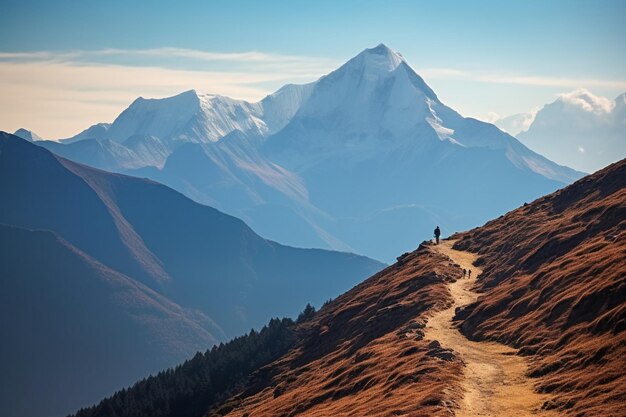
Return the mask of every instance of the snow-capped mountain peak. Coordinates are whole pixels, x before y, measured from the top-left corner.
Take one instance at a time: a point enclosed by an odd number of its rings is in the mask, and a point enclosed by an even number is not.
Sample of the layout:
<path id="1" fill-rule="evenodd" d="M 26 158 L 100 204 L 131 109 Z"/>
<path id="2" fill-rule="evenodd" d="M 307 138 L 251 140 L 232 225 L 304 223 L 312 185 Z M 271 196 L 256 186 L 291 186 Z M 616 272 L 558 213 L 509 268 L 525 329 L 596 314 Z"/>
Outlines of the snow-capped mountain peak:
<path id="1" fill-rule="evenodd" d="M 130 106 L 119 115 L 108 130 L 107 137 L 115 141 L 121 142 L 136 134 L 147 135 L 152 135 L 162 138 L 166 138 L 184 129 L 192 117 L 200 112 L 200 100 L 195 90 L 190 90 L 171 97 L 160 99 L 147 99 L 140 97 L 133 102 Z"/>
<path id="2" fill-rule="evenodd" d="M 401 83 L 403 87 L 419 90 L 423 96 L 438 102 L 436 95 L 424 81 L 408 64 L 401 54 L 381 43 L 373 48 L 366 49 L 334 71 L 320 79 L 318 83 L 333 83 L 343 79 L 349 79 L 359 89 L 369 93 L 374 89 L 384 88 L 384 84 L 392 84 Z"/>
<path id="3" fill-rule="evenodd" d="M 351 64 L 360 66 L 372 75 L 377 75 L 390 72 L 396 69 L 404 60 L 402 56 L 382 43 L 373 48 L 366 49 L 361 53 L 351 60 Z"/>
<path id="4" fill-rule="evenodd" d="M 106 138 L 120 143 L 133 135 L 152 136 L 167 140 L 190 142 L 216 142 L 235 130 L 263 137 L 280 130 L 293 116 L 310 94 L 314 83 L 302 85 L 287 85 L 260 101 L 255 103 L 239 100 L 216 94 L 200 94 L 193 90 L 189 90 L 172 97 L 153 99 L 138 98 L 124 111 L 116 119 L 106 133 Z"/>
<path id="5" fill-rule="evenodd" d="M 391 155 L 422 152 L 426 149 L 438 148 L 437 142 L 444 142 L 443 147 L 486 148 L 505 153 L 510 162 L 520 169 L 525 169 L 555 180 L 566 182 L 579 175 L 573 171 L 556 167 L 548 161 L 527 149 L 511 136 L 497 129 L 494 125 L 463 117 L 440 101 L 434 92 L 410 66 L 400 54 L 382 44 L 370 49 L 366 49 L 336 70 L 321 78 L 314 86 L 310 96 L 282 131 L 269 137 L 263 145 L 264 152 L 288 168 L 298 171 L 331 157 L 357 161 Z"/>
<path id="6" fill-rule="evenodd" d="M 366 49 L 334 71 L 322 77 L 312 85 L 312 91 L 308 100 L 303 101 L 290 124 L 303 127 L 313 120 L 324 121 L 318 125 L 323 131 L 341 130 L 343 138 L 339 139 L 334 135 L 324 147 L 342 144 L 348 146 L 356 141 L 366 148 L 369 141 L 373 145 L 381 138 L 385 138 L 396 143 L 414 136 L 415 129 L 431 120 L 436 121 L 437 117 L 434 113 L 434 108 L 440 104 L 437 97 L 420 76 L 415 73 L 400 54 L 390 49 L 384 43 L 372 48 Z M 314 139 L 316 148 L 325 141 L 323 132 Z"/>
<path id="7" fill-rule="evenodd" d="M 98 135 L 120 143 L 134 135 L 157 137 L 164 140 L 191 142 L 215 142 L 235 130 L 261 137 L 267 137 L 278 132 L 299 113 L 304 117 L 317 117 L 324 114 L 335 114 L 335 120 L 341 112 L 346 124 L 364 131 L 379 130 L 395 131 L 399 137 L 404 135 L 417 124 L 432 120 L 438 133 L 449 131 L 440 128 L 434 107 L 440 103 L 436 95 L 410 67 L 401 55 L 383 44 L 363 51 L 336 70 L 314 82 L 302 85 L 287 85 L 258 102 L 254 103 L 213 94 L 200 94 L 193 89 L 174 96 L 160 99 L 137 98 L 125 111 L 121 113 L 104 135 Z"/>

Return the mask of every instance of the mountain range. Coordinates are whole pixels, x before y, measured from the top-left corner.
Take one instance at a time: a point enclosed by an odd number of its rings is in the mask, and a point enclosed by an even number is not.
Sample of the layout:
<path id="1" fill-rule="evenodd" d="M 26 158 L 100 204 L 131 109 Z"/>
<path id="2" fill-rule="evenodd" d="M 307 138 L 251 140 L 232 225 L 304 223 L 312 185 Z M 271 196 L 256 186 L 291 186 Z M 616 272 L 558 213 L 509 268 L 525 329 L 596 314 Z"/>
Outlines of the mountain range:
<path id="1" fill-rule="evenodd" d="M 447 415 L 462 406 L 466 369 L 480 369 L 460 350 L 467 341 L 508 344 L 510 360 L 529 363 L 528 372 L 518 373 L 546 413 L 581 415 L 614 415 L 623 397 L 624 260 L 624 161 L 583 179 L 582 173 L 553 162 L 491 124 L 464 117 L 444 104 L 401 55 L 382 44 L 360 53 L 336 70 L 307 85 L 287 85 L 256 103 L 191 90 L 165 99 L 137 99 L 111 123 L 99 123 L 70 138 L 50 142 L 23 128 L 13 135 L 0 132 L 0 301 L 3 307 L 0 330 L 7 338 L 0 351 L 2 368 L 13 383 L 0 393 L 0 414 L 9 416 L 60 415 L 87 405 L 136 380 L 141 381 L 95 406 L 78 412 L 79 416 L 232 415 Z M 452 245 L 483 272 L 473 286 L 477 297 L 459 308 L 457 289 L 469 261 L 451 257 Z M 465 337 L 457 346 L 428 332 L 447 310 Z M 492 218 L 486 225 L 457 235 L 440 246 L 419 243 L 438 223 L 446 234 L 476 226 Z M 544 114 L 551 121 L 558 115 L 593 98 L 566 97 Z M 309 304 L 296 320 L 269 318 L 295 315 L 308 303 L 322 307 L 318 313 Z M 398 262 L 362 282 L 378 270 L 397 257 Z M 623 106 L 618 102 L 606 108 L 617 115 Z M 526 204 L 577 180 L 572 186 Z"/>
<path id="2" fill-rule="evenodd" d="M 37 145 L 5 133 L 0 133 L 0 287 L 2 344 L 0 362 L 7 381 L 0 393 L 0 412 L 3 416 L 60 415 L 89 403 L 143 376 L 174 364 L 200 350 L 258 327 L 275 315 L 295 316 L 308 302 L 319 305 L 384 266 L 379 262 L 352 254 L 284 246 L 257 236 L 243 221 L 193 201 L 166 186 L 147 180 L 106 172 L 66 160 Z"/>
<path id="3" fill-rule="evenodd" d="M 581 173 L 556 164 L 529 149 L 494 125 L 463 117 L 444 104 L 401 55 L 382 44 L 362 52 L 336 70 L 314 82 L 302 85 L 287 85 L 257 103 L 190 91 L 165 99 L 137 99 L 110 124 L 99 124 L 59 143 L 47 141 L 41 144 L 61 156 L 98 168 L 150 178 L 175 188 L 189 197 L 240 218 L 265 237 L 295 246 L 328 248 L 355 252 L 386 261 L 411 248 L 438 224 L 447 232 L 473 227 L 520 204 L 557 189 L 580 177 Z"/>
<path id="4" fill-rule="evenodd" d="M 626 157 L 626 92 L 612 100 L 596 95 L 585 89 L 578 89 L 569 93 L 560 95 L 554 102 L 545 105 L 535 113 L 523 113 L 498 120 L 494 123 L 514 135 L 529 148 L 557 162 L 585 172 L 594 172 L 610 164 Z"/>
<path id="5" fill-rule="evenodd" d="M 450 241 L 437 245 L 427 242 L 392 264 L 296 323 L 271 323 L 267 329 L 282 329 L 271 351 L 261 362 L 246 346 L 260 346 L 256 332 L 216 350 L 198 355 L 178 367 L 141 382 L 92 407 L 77 412 L 76 417 L 143 416 L 158 408 L 161 416 L 201 416 L 307 416 L 364 415 L 382 417 L 401 415 L 424 416 L 481 415 L 476 412 L 464 413 L 468 405 L 484 411 L 482 415 L 615 417 L 623 415 L 626 392 L 626 283 L 623 276 L 626 253 L 626 159 L 560 190 L 523 206 L 470 231 L 453 235 Z M 478 298 L 461 307 L 454 308 L 455 289 L 470 281 L 463 268 L 482 272 L 474 284 Z M 459 343 L 431 337 L 432 322 L 444 311 L 451 311 L 447 330 Z M 220 368 L 240 371 L 238 381 L 219 385 L 211 379 Z M 473 368 L 473 351 L 490 352 L 505 365 L 494 362 Z M 495 369 L 495 380 L 481 380 L 468 392 L 466 380 Z M 473 264 L 462 266 L 445 253 L 453 252 L 475 260 Z M 500 389 L 523 387 L 528 389 L 501 396 Z M 257 370 L 245 368 L 248 356 L 258 362 Z M 534 409 L 527 405 L 528 396 L 541 400 Z M 501 406 L 512 408 L 517 412 L 497 413 Z M 518 364 L 524 364 L 515 378 L 510 375 Z M 448 244 L 456 248 L 452 252 L 438 249 Z M 459 350 L 465 345 L 473 347 L 471 352 Z"/>

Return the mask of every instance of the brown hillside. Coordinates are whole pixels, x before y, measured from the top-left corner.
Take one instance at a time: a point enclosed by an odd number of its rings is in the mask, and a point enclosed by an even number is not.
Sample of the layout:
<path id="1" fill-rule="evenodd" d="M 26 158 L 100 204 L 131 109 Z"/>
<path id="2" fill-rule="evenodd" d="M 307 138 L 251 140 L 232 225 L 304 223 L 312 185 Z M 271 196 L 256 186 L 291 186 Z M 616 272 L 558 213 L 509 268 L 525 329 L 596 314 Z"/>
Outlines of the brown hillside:
<path id="1" fill-rule="evenodd" d="M 294 351 L 257 372 L 241 393 L 207 414 L 237 416 L 435 416 L 467 413 L 467 398 L 462 399 L 463 392 L 477 382 L 479 409 L 484 402 L 486 415 L 499 415 L 490 404 L 511 383 L 539 390 L 544 415 L 603 416 L 624 416 L 626 377 L 626 260 L 626 161 L 621 161 L 558 192 L 538 200 L 474 230 L 454 236 L 458 240 L 454 248 L 477 254 L 475 274 L 483 270 L 473 289 L 481 293 L 477 301 L 457 310 L 456 319 L 465 335 L 476 341 L 489 339 L 517 347 L 526 360 L 515 368 L 527 380 L 506 381 L 507 368 L 487 386 L 471 370 L 484 356 L 487 369 L 490 354 L 504 367 L 508 360 L 500 355 L 514 355 L 516 351 L 491 342 L 471 344 L 452 336 L 435 343 L 427 339 L 437 334 L 437 326 L 445 326 L 445 311 L 459 303 L 459 285 L 449 285 L 461 278 L 462 270 L 444 255 L 440 246 L 425 246 L 326 305 L 302 330 L 306 335 Z M 535 413 L 530 407 L 525 415 Z"/>
<path id="2" fill-rule="evenodd" d="M 538 377 L 538 389 L 555 397 L 543 407 L 557 409 L 561 415 L 586 416 L 626 416 L 626 265 L 626 159 L 559 191 L 535 201 L 481 227 L 459 235 L 455 248 L 478 253 L 477 264 L 484 268 L 476 289 L 484 293 L 475 304 L 459 313 L 456 317 L 463 319 L 462 332 L 476 340 L 491 339 L 521 348 L 522 353 L 530 356 L 530 376 Z"/>
<path id="3" fill-rule="evenodd" d="M 423 330 L 428 312 L 434 309 L 442 309 L 450 303 L 450 295 L 445 284 L 460 278 L 459 269 L 454 267 L 448 259 L 427 247 L 422 247 L 401 262 L 386 269 L 325 306 L 311 322 L 305 324 L 305 335 L 300 346 L 275 363 L 259 371 L 245 392 L 209 414 L 236 416 L 292 416 L 297 415 L 322 416 L 386 416 L 397 415 L 428 416 L 447 415 L 451 400 L 458 397 L 457 381 L 462 365 L 462 361 L 450 351 L 423 339 Z"/>

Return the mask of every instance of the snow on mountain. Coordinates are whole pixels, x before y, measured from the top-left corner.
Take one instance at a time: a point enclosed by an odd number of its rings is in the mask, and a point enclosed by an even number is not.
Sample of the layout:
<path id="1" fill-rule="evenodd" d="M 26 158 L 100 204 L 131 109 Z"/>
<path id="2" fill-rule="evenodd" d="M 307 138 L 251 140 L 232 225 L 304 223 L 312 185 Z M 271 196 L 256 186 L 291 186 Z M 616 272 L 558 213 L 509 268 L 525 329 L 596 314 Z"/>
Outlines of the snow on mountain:
<path id="1" fill-rule="evenodd" d="M 262 235 L 291 245 L 324 247 L 354 251 L 387 261 L 414 246 L 416 239 L 428 237 L 435 222 L 448 231 L 466 229 L 573 181 L 582 174 L 554 163 L 525 147 L 516 139 L 491 124 L 463 117 L 440 101 L 436 94 L 399 54 L 382 44 L 365 50 L 334 71 L 307 85 L 287 85 L 256 103 L 188 91 L 166 99 L 138 99 L 116 119 L 94 148 L 104 155 L 100 167 L 147 177 L 166 183 L 193 198 L 242 218 Z M 55 150 L 68 158 L 93 164 L 94 154 Z M 146 145 L 131 145 L 136 140 Z"/>
<path id="2" fill-rule="evenodd" d="M 614 100 L 595 95 L 587 90 L 580 89 L 559 96 L 557 100 L 544 106 L 537 114 L 527 130 L 518 134 L 519 139 L 528 147 L 559 163 L 568 165 L 580 170 L 593 172 L 611 163 L 626 157 L 626 114 L 624 101 L 626 94 L 622 94 Z"/>
<path id="3" fill-rule="evenodd" d="M 263 114 L 259 116 L 263 121 L 267 128 L 266 130 L 268 134 L 276 133 L 286 125 L 300 108 L 303 102 L 308 99 L 316 82 L 301 85 L 289 84 L 282 87 L 274 93 L 264 98 L 259 104 Z"/>
<path id="4" fill-rule="evenodd" d="M 299 164 L 311 166 L 312 154 L 322 154 L 323 160 L 328 153 L 335 155 L 342 150 L 352 156 L 354 147 L 358 145 L 360 155 L 367 153 L 378 155 L 403 147 L 411 149 L 428 145 L 429 141 L 438 140 L 461 146 L 505 150 L 508 158 L 518 167 L 530 170 L 557 181 L 570 182 L 579 177 L 573 171 L 558 166 L 522 146 L 515 138 L 501 131 L 491 124 L 463 117 L 440 101 L 432 90 L 419 75 L 414 72 L 401 55 L 381 43 L 375 48 L 367 49 L 335 71 L 320 79 L 314 86 L 310 97 L 282 132 L 268 140 L 264 146 L 271 155 L 279 154 L 278 160 L 289 168 L 298 169 Z"/>
<path id="5" fill-rule="evenodd" d="M 165 138 L 181 133 L 194 117 L 201 114 L 201 102 L 195 91 L 190 90 L 175 96 L 163 99 L 145 99 L 141 97 L 137 99 L 115 119 L 108 131 L 108 138 L 121 142 L 134 135 L 152 135 Z"/>
<path id="6" fill-rule="evenodd" d="M 304 102 L 298 113 L 298 119 L 304 124 L 313 119 L 327 121 L 324 130 L 345 129 L 356 134 L 354 138 L 344 138 L 350 142 L 356 140 L 363 143 L 363 134 L 372 137 L 384 132 L 391 134 L 397 139 L 405 137 L 408 130 L 427 115 L 429 107 L 439 102 L 433 91 L 425 84 L 421 78 L 412 72 L 402 57 L 382 44 L 375 48 L 367 50 L 349 61 L 337 70 L 322 78 L 313 86 L 313 90 L 308 100 Z M 328 138 L 330 146 L 345 145 L 349 142 L 338 143 L 332 138 Z"/>
<path id="7" fill-rule="evenodd" d="M 107 133 L 107 138 L 121 142 L 134 135 L 149 135 L 169 140 L 189 142 L 215 142 L 235 130 L 264 136 L 274 133 L 285 125 L 297 110 L 301 102 L 307 98 L 311 85 L 288 85 L 259 102 L 254 103 L 211 94 L 199 94 L 193 89 L 173 97 L 161 99 L 138 99 L 114 121 Z"/>
<path id="8" fill-rule="evenodd" d="M 93 125 L 74 136 L 70 138 L 60 139 L 59 142 L 64 143 L 71 143 L 82 140 L 87 139 L 106 139 L 107 132 L 111 125 L 110 123 L 100 123 Z"/>
<path id="9" fill-rule="evenodd" d="M 293 116 L 312 91 L 312 84 L 287 85 L 257 103 L 252 103 L 212 94 L 198 94 L 193 89 L 165 99 L 150 99 L 138 98 L 111 123 L 98 123 L 70 138 L 58 140 L 64 147 L 54 142 L 45 142 L 44 146 L 65 157 L 106 170 L 119 171 L 149 167 L 162 168 L 167 157 L 181 145 L 188 142 L 201 143 L 216 142 L 233 132 L 241 132 L 252 137 L 265 137 L 279 131 Z"/>
<path id="10" fill-rule="evenodd" d="M 134 135 L 119 143 L 110 139 L 90 138 L 67 142 L 43 141 L 38 144 L 66 158 L 101 169 L 112 171 L 121 172 L 125 170 L 141 168 L 147 166 L 162 167 L 168 157 L 175 148 L 175 146 L 154 136 L 146 135 Z"/>
<path id="11" fill-rule="evenodd" d="M 14 135 L 31 142 L 39 141 L 43 141 L 44 139 L 32 131 L 22 128 L 18 128 L 14 133 Z"/>

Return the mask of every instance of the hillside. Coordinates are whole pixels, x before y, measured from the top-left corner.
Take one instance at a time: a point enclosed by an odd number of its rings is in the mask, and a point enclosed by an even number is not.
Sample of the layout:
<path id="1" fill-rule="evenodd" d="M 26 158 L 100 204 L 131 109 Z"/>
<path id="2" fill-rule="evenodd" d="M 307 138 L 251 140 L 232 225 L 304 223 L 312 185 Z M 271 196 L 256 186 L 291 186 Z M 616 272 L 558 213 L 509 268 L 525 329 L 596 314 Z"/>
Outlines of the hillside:
<path id="1" fill-rule="evenodd" d="M 620 415 L 626 396 L 626 280 L 626 160 L 622 160 L 558 192 L 540 199 L 482 227 L 459 235 L 456 247 L 474 252 L 479 256 L 477 263 L 485 269 L 477 289 L 484 293 L 477 303 L 460 313 L 463 332 L 474 339 L 493 339 L 515 346 L 531 358 L 530 374 L 538 379 L 538 389 L 555 397 L 547 406 L 567 415 Z"/>
<path id="2" fill-rule="evenodd" d="M 626 337 L 626 262 L 626 159 L 557 192 L 538 200 L 472 231 L 453 236 L 458 241 L 454 248 L 474 252 L 479 256 L 475 264 L 484 270 L 475 287 L 481 296 L 470 307 L 456 312 L 461 331 L 470 338 L 486 343 L 483 351 L 489 350 L 487 340 L 499 341 L 519 350 L 528 365 L 526 372 L 537 392 L 543 394 L 542 413 L 578 416 L 621 416 L 625 399 Z M 392 312 L 407 304 L 402 297 L 389 298 L 394 292 L 393 286 L 376 291 L 375 276 L 340 298 L 318 314 L 312 332 L 316 343 L 309 347 L 304 339 L 300 348 L 274 364 L 275 374 L 264 390 L 258 388 L 233 399 L 225 415 L 280 415 L 303 411 L 303 415 L 355 415 L 367 410 L 368 415 L 394 415 L 408 412 L 412 415 L 447 415 L 447 408 L 457 408 L 461 416 L 467 406 L 460 400 L 458 363 L 439 362 L 450 375 L 444 379 L 436 367 L 423 374 L 416 365 L 417 358 L 392 354 L 405 347 L 398 335 L 405 331 L 404 322 L 395 320 Z M 358 337 L 342 335 L 340 344 L 326 343 L 321 335 L 327 330 L 347 322 L 340 316 L 333 316 L 338 310 L 375 311 L 376 302 L 363 296 L 364 287 L 377 292 L 379 301 L 388 298 L 387 305 L 395 306 L 384 317 L 391 327 L 381 334 L 376 325 L 354 330 Z M 435 265 L 429 248 L 423 248 L 384 272 L 413 275 L 415 285 L 424 290 L 420 275 L 437 273 L 446 263 L 440 259 Z M 360 367 L 358 353 L 350 347 L 365 335 L 373 337 L 363 350 L 386 353 Z M 411 390 L 411 398 L 403 397 L 406 388 L 394 379 L 405 366 L 415 367 L 405 381 L 419 381 Z M 420 405 L 420 396 L 436 392 L 434 403 L 441 407 L 432 409 Z M 487 402 L 497 402 L 497 392 L 503 381 L 496 383 L 488 392 Z M 447 389 L 425 382 L 437 375 Z M 410 314 L 418 314 L 422 308 L 438 310 L 423 303 Z M 472 362 L 463 348 L 461 357 L 468 367 Z M 325 349 L 322 361 L 311 352 L 318 352 Z M 271 395 L 277 386 L 281 395 Z M 447 358 L 459 358 L 459 354 L 452 353 Z M 326 367 L 339 370 L 332 375 Z M 376 316 L 365 316 L 372 323 Z M 405 408 L 398 409 L 397 399 Z M 460 274 L 460 268 L 449 272 Z"/>
<path id="3" fill-rule="evenodd" d="M 74 255 L 66 262 L 53 257 L 42 260 L 46 268 L 38 269 L 37 258 L 47 256 L 44 250 L 31 255 L 35 263 L 2 275 L 3 294 L 17 301 L 3 304 L 2 331 L 8 341 L 3 348 L 14 353 L 45 345 L 50 332 L 55 333 L 54 353 L 63 347 L 63 338 L 57 335 L 74 332 L 68 341 L 84 348 L 82 355 L 61 354 L 57 362 L 47 362 L 36 368 L 23 361 L 17 363 L 9 353 L 0 358 L 2 368 L 13 366 L 21 371 L 21 378 L 35 381 L 37 375 L 47 378 L 73 378 L 74 384 L 58 384 L 54 390 L 39 386 L 34 392 L 56 392 L 66 406 L 52 413 L 49 398 L 24 403 L 20 413 L 8 414 L 13 402 L 4 402 L 1 414 L 11 416 L 52 415 L 73 410 L 158 369 L 176 364 L 191 353 L 261 326 L 272 316 L 295 316 L 306 303 L 320 304 L 383 267 L 379 262 L 353 254 L 288 247 L 260 238 L 243 221 L 192 201 L 181 194 L 155 182 L 102 171 L 65 160 L 40 147 L 9 134 L 0 133 L 0 224 L 12 227 L 2 230 L 3 248 L 10 245 L 10 231 L 19 230 L 25 241 L 53 240 Z M 108 309 L 100 305 L 114 290 L 105 285 L 81 291 L 84 281 L 109 282 L 114 279 L 138 290 L 125 292 L 123 304 L 132 307 L 128 314 L 109 302 Z M 93 378 L 92 368 L 80 360 L 98 355 L 100 383 L 81 384 L 80 394 L 71 395 L 77 382 Z M 130 335 L 124 327 L 135 308 L 145 309 L 145 320 L 135 321 Z M 45 322 L 38 315 L 21 315 L 23 308 L 32 304 L 49 306 L 40 313 L 48 315 Z M 24 252 L 21 257 L 8 258 L 4 266 L 13 268 L 13 261 L 29 255 L 29 243 L 2 251 L 8 256 L 19 248 Z M 167 311 L 142 306 L 155 304 L 146 298 L 156 297 L 169 306 Z M 118 368 L 109 366 L 120 355 L 134 364 Z M 61 278 L 65 286 L 59 295 L 48 284 Z M 90 327 L 78 324 L 89 311 L 91 315 Z M 108 348 L 103 351 L 97 341 L 104 337 Z M 141 336 L 141 342 L 130 343 L 135 337 L 153 333 L 154 337 Z M 28 278 L 31 288 L 19 287 Z M 30 332 L 26 340 L 22 337 L 26 328 Z M 118 335 L 114 323 L 120 324 Z"/>
<path id="4" fill-rule="evenodd" d="M 403 415 L 422 416 L 525 415 L 622 416 L 626 383 L 626 326 L 625 257 L 626 159 L 561 190 L 511 212 L 476 229 L 456 235 L 439 245 L 425 244 L 331 302 L 297 328 L 298 339 L 290 352 L 252 374 L 236 395 L 225 401 L 217 401 L 199 416 L 338 416 L 361 415 L 382 416 Z M 141 397 L 140 391 L 129 390 L 125 395 Z M 472 269 L 474 275 L 464 275 L 463 269 Z"/>
<path id="5" fill-rule="evenodd" d="M 397 265 L 387 268 L 326 305 L 311 320 L 300 325 L 297 331 L 298 339 L 296 347 L 283 357 L 252 375 L 247 386 L 239 387 L 243 393 L 220 405 L 213 404 L 214 411 L 209 414 L 221 415 L 230 411 L 236 416 L 254 410 L 251 415 L 294 415 L 312 413 L 320 415 L 379 415 L 398 410 L 425 416 L 444 408 L 445 389 L 452 388 L 463 363 L 450 352 L 423 339 L 423 329 L 430 309 L 443 308 L 451 302 L 444 283 L 461 277 L 449 261 L 426 246 L 404 259 L 402 267 Z M 153 406 L 148 404 L 147 408 L 130 410 L 116 409 L 117 415 L 149 415 L 145 410 Z M 102 404 L 89 412 L 80 416 L 109 416 Z M 143 397 L 139 388 L 132 388 L 127 396 L 138 395 L 134 402 L 140 404 Z M 120 403 L 114 397 L 110 404 Z"/>
<path id="6" fill-rule="evenodd" d="M 207 317 L 178 305 L 129 277 L 102 264 L 51 232 L 30 230 L 0 225 L 0 303 L 2 311 L 0 325 L 3 336 L 0 352 L 4 381 L 12 381 L 0 390 L 0 411 L 3 416 L 61 415 L 81 404 L 85 405 L 102 394 L 112 392 L 125 382 L 132 381 L 180 361 L 217 342 L 222 333 Z M 35 392 L 38 400 L 33 404 L 32 397 Z"/>

